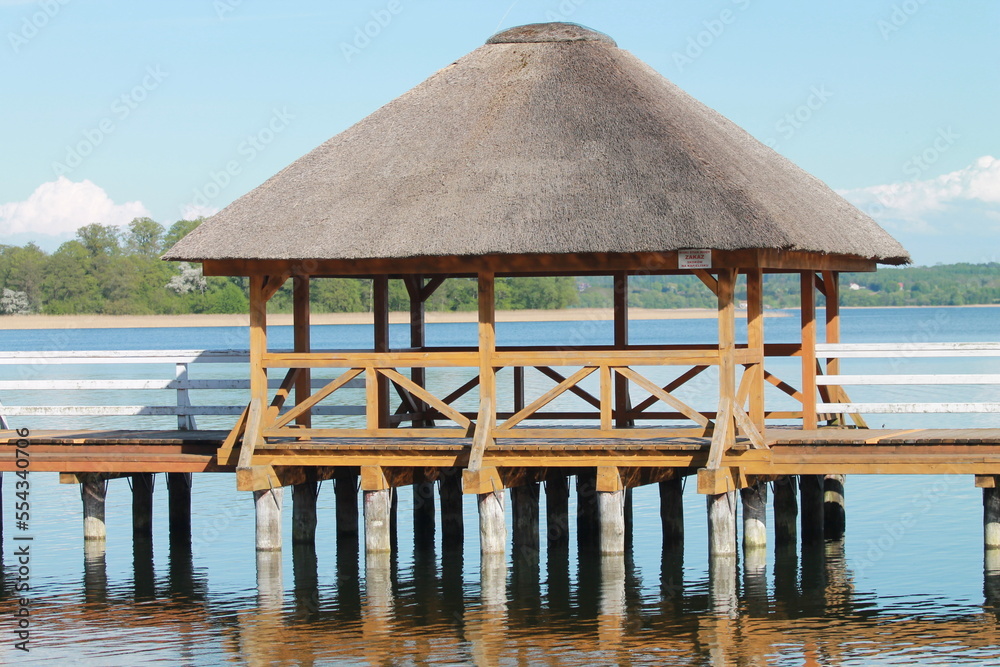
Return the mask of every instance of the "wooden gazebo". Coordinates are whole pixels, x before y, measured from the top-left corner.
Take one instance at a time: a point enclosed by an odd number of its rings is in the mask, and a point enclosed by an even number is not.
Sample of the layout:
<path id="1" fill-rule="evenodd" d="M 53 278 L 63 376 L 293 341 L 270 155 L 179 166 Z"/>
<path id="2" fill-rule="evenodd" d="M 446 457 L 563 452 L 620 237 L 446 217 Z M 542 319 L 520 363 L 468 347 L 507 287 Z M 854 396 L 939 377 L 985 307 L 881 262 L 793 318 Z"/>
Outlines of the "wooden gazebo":
<path id="1" fill-rule="evenodd" d="M 878 225 L 822 183 L 682 91 L 602 34 L 573 24 L 551 23 L 509 29 L 295 162 L 202 224 L 167 253 L 164 259 L 202 262 L 205 275 L 250 277 L 251 401 L 219 456 L 239 458 L 239 488 L 260 492 L 349 468 L 360 470 L 368 511 L 386 488 L 434 479 L 435 471 L 463 469 L 465 493 L 481 494 L 485 551 L 497 550 L 487 503 L 508 488 L 543 479 L 548 469 L 597 469 L 597 489 L 614 501 L 622 489 L 699 468 L 699 490 L 716 495 L 753 483 L 723 459 L 734 446 L 764 448 L 768 419 L 800 419 L 805 430 L 817 427 L 817 326 L 825 325 L 827 342 L 838 341 L 838 273 L 908 262 L 907 252 Z M 498 276 L 612 275 L 615 283 L 614 344 L 563 349 L 496 346 L 494 284 Z M 695 274 L 718 296 L 718 340 L 704 345 L 639 346 L 628 343 L 627 285 L 630 274 Z M 310 279 L 357 276 L 373 280 L 374 340 L 370 351 L 317 351 L 310 348 Z M 478 347 L 442 349 L 424 343 L 424 302 L 448 278 L 478 279 Z M 801 341 L 795 345 L 766 346 L 763 331 L 763 273 L 799 273 L 802 292 Z M 801 356 L 800 412 L 770 412 L 764 398 L 767 356 Z M 310 411 L 341 388 L 363 379 L 366 392 L 364 427 L 311 428 Z M 267 348 L 267 302 L 288 279 L 294 281 L 295 351 L 276 352 Z M 389 349 L 388 280 L 403 279 L 411 299 L 409 348 Z M 713 412 L 699 412 L 673 396 L 678 387 L 712 365 L 719 369 L 719 403 Z M 577 393 L 592 407 L 571 427 L 526 427 L 550 401 L 564 392 Z M 474 378 L 448 396 L 436 396 L 425 387 L 426 368 L 467 367 Z M 525 368 L 540 368 L 556 381 L 552 390 L 528 401 L 519 382 Z M 735 343 L 737 275 L 746 276 L 748 343 Z M 635 368 L 662 365 L 687 369 L 667 387 L 649 380 Z M 318 368 L 344 369 L 336 379 L 313 394 L 309 371 Z M 513 398 L 498 395 L 496 372 L 514 368 Z M 453 406 L 458 397 L 478 390 L 479 408 L 474 415 Z M 268 393 L 267 373 L 285 368 L 284 380 L 275 394 Z M 826 295 L 825 324 L 816 322 L 816 293 Z M 600 394 L 585 392 L 578 383 L 596 373 Z M 632 384 L 650 396 L 634 406 L 628 398 Z"/>

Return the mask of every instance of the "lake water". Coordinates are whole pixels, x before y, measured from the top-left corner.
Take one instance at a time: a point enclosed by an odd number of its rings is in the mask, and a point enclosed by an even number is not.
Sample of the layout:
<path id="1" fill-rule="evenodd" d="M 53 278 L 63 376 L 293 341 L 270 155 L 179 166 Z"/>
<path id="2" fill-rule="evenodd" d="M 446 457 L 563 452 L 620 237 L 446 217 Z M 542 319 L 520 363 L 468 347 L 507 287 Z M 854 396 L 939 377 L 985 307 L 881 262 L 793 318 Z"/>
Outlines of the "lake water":
<path id="1" fill-rule="evenodd" d="M 539 550 L 509 548 L 506 563 L 480 563 L 475 502 L 465 498 L 465 545 L 441 545 L 440 528 L 433 549 L 415 546 L 412 537 L 410 490 L 399 493 L 398 547 L 391 560 L 366 564 L 356 542 L 336 540 L 333 491 L 327 482 L 319 493 L 319 530 L 315 549 L 291 548 L 290 506 L 285 508 L 285 551 L 259 560 L 254 550 L 254 516 L 250 495 L 237 492 L 231 475 L 197 475 L 194 480 L 192 546 L 171 545 L 167 535 L 165 479 L 158 475 L 152 545 L 132 545 L 128 481 L 112 480 L 107 501 L 108 539 L 104 554 L 84 553 L 79 490 L 48 473 L 32 473 L 31 653 L 14 650 L 17 609 L 13 474 L 5 474 L 3 487 L 3 576 L 0 582 L 0 657 L 4 664 L 113 665 L 181 664 L 396 665 L 914 665 L 1000 665 L 1000 563 L 985 563 L 982 539 L 982 496 L 970 477 L 851 476 L 847 481 L 847 539 L 800 553 L 769 553 L 764 573 L 739 563 L 728 572 L 709 572 L 704 498 L 690 484 L 684 493 L 686 538 L 680 548 L 662 545 L 656 485 L 634 491 L 634 536 L 625 559 L 605 559 L 576 549 L 574 534 L 568 548 L 549 548 L 543 534 Z M 1000 309 L 995 308 L 851 309 L 842 313 L 844 342 L 1000 341 Z M 246 348 L 245 329 L 193 329 L 0 331 L 0 350 Z M 499 324 L 500 344 L 568 344 L 611 342 L 610 322 Z M 714 320 L 633 321 L 632 343 L 711 341 L 715 336 Z M 904 359 L 885 369 L 876 362 L 844 361 L 845 371 L 1000 373 L 1000 362 Z M 1000 426 L 996 415 L 904 417 L 887 415 L 870 417 L 871 426 Z M 316 327 L 314 347 L 365 347 L 371 331 L 365 326 Z M 475 344 L 475 325 L 429 325 L 431 345 Z M 767 319 L 768 342 L 793 342 L 798 322 L 794 316 Z M 107 377 L 105 368 L 81 366 L 32 370 L 39 377 Z M 713 382 L 693 383 L 688 399 L 702 408 L 712 398 Z M 20 417 L 13 426 L 40 429 L 65 423 Z M 970 400 L 1000 400 L 994 387 L 973 388 Z M 290 347 L 289 329 L 272 329 L 272 347 Z M 885 398 L 885 388 L 850 392 L 855 400 Z M 173 368 L 138 369 L 136 377 L 169 376 Z M 944 400 L 948 387 L 927 396 L 915 387 L 916 400 Z M 717 583 L 736 572 L 736 588 L 731 594 Z M 0 395 L 0 402 L 28 404 L 32 397 Z M 405 327 L 393 327 L 394 343 L 404 345 Z M 535 377 L 528 393 L 550 387 Z M 793 362 L 780 371 L 795 383 Z M 458 379 L 441 377 L 442 387 Z M 891 400 L 908 396 L 897 389 Z"/>

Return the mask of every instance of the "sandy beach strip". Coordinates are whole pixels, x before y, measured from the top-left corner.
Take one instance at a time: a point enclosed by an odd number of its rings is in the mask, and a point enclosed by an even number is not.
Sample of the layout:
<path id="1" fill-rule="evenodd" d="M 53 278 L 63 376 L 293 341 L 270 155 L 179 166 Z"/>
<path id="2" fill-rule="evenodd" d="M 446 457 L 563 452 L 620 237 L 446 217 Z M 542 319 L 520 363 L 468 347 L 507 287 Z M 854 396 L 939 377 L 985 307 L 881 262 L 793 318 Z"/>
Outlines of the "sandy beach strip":
<path id="1" fill-rule="evenodd" d="M 249 327 L 249 316 L 244 314 L 187 314 L 183 315 L 153 315 L 143 316 L 121 315 L 14 315 L 0 316 L 0 329 L 78 329 L 101 328 L 229 327 Z M 613 310 L 609 308 L 580 308 L 578 309 L 497 311 L 497 322 L 609 321 L 613 319 Z M 629 319 L 637 320 L 704 319 L 717 317 L 714 309 L 652 309 L 630 308 Z M 312 323 L 320 325 L 341 324 L 372 324 L 372 313 L 313 313 Z M 475 311 L 456 312 L 428 312 L 425 319 L 429 323 L 474 322 L 478 319 Z M 273 314 L 268 317 L 269 324 L 279 326 L 292 324 L 292 314 Z M 391 323 L 408 323 L 409 314 L 404 312 L 392 312 L 390 316 Z M 766 313 L 771 316 L 781 313 Z"/>

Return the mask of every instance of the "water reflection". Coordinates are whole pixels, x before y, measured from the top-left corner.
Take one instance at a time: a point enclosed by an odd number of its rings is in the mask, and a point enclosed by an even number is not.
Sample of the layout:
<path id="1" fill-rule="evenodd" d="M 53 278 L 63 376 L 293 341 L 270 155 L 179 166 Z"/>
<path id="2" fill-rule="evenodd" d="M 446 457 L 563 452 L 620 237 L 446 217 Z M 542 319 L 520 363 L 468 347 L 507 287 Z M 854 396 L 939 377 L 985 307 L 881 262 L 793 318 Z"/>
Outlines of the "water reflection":
<path id="1" fill-rule="evenodd" d="M 840 540 L 797 552 L 787 549 L 685 566 L 684 548 L 674 542 L 660 551 L 657 572 L 644 572 L 631 553 L 610 557 L 557 545 L 512 550 L 509 557 L 479 557 L 452 547 L 413 546 L 412 559 L 401 570 L 394 554 L 360 554 L 357 537 L 338 540 L 335 555 L 319 551 L 312 545 L 295 545 L 286 561 L 281 553 L 261 552 L 250 558 L 257 580 L 248 589 L 212 593 L 192 561 L 190 549 L 172 543 L 166 576 L 158 580 L 152 544 L 138 539 L 134 545 L 131 574 L 119 583 L 101 543 L 86 545 L 80 610 L 68 599 L 38 611 L 54 644 L 64 635 L 63 655 L 72 655 L 72 639 L 82 632 L 110 637 L 136 632 L 157 634 L 158 650 L 171 651 L 168 659 L 188 663 L 234 661 L 240 664 L 325 664 L 336 662 L 389 665 L 408 654 L 414 662 L 493 665 L 534 663 L 557 657 L 560 664 L 784 665 L 901 662 L 941 652 L 946 663 L 971 662 L 994 649 L 1000 634 L 1000 551 L 984 553 L 984 605 L 980 613 L 973 608 L 895 608 L 858 587 Z M 133 649 L 123 639 L 116 648 L 124 655 Z"/>

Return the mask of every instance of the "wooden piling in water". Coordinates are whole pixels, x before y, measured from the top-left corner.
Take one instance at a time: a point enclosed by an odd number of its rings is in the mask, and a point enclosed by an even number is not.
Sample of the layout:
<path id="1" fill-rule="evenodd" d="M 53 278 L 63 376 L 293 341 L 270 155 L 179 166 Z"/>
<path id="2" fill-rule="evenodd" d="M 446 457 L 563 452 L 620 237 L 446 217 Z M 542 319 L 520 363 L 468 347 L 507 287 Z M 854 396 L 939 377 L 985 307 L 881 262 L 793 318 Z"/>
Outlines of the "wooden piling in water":
<path id="1" fill-rule="evenodd" d="M 537 482 L 511 488 L 512 522 L 512 538 L 514 548 L 537 553 L 539 545 L 539 508 L 540 488 Z"/>
<path id="2" fill-rule="evenodd" d="M 319 485 L 313 478 L 305 482 L 292 486 L 292 495 L 293 506 L 292 515 L 292 544 L 307 544 L 315 542 L 317 523 L 317 504 Z"/>
<path id="3" fill-rule="evenodd" d="M 596 493 L 599 518 L 599 548 L 602 556 L 615 556 L 624 554 L 626 545 L 625 512 L 625 500 L 626 492 L 623 488 L 617 491 L 600 491 Z"/>
<path id="4" fill-rule="evenodd" d="M 549 471 L 546 478 L 545 488 L 546 504 L 546 523 L 547 539 L 550 546 L 561 546 L 568 545 L 569 539 L 569 513 L 568 509 L 569 489 L 568 477 L 565 473 Z"/>
<path id="5" fill-rule="evenodd" d="M 357 538 L 359 526 L 358 496 L 358 474 L 341 473 L 334 479 L 334 490 L 336 502 L 336 527 L 338 538 Z"/>
<path id="6" fill-rule="evenodd" d="M 171 542 L 179 541 L 191 543 L 191 505 L 192 473 L 167 473 L 168 504 L 168 515 L 169 533 Z"/>
<path id="7" fill-rule="evenodd" d="M 709 546 L 709 556 L 713 559 L 720 557 L 735 557 L 737 552 L 736 503 L 736 491 L 715 495 L 707 495 Z"/>
<path id="8" fill-rule="evenodd" d="M 272 489 L 253 492 L 255 507 L 255 525 L 256 551 L 276 551 L 282 549 L 281 528 L 281 516 L 284 487 L 277 487 Z"/>
<path id="9" fill-rule="evenodd" d="M 984 545 L 987 550 L 1000 549 L 1000 487 L 1000 476 L 994 478 L 994 488 L 983 488 L 984 520 Z"/>
<path id="10" fill-rule="evenodd" d="M 741 495 L 743 510 L 743 546 L 745 554 L 752 551 L 766 549 L 767 539 L 766 513 L 767 509 L 767 483 L 758 483 L 753 486 L 742 489 Z"/>
<path id="11" fill-rule="evenodd" d="M 826 540 L 843 540 L 846 530 L 845 475 L 826 475 L 824 479 L 824 532 Z"/>
<path id="12" fill-rule="evenodd" d="M 801 517 L 800 528 L 802 545 L 808 545 L 822 543 L 824 539 L 824 475 L 800 475 L 799 484 L 801 508 Z"/>
<path id="13" fill-rule="evenodd" d="M 415 481 L 412 487 L 413 518 L 414 544 L 419 547 L 433 546 L 435 540 L 436 522 L 435 518 L 434 485 L 432 481 Z M 424 477 L 418 471 L 415 476 Z"/>
<path id="14" fill-rule="evenodd" d="M 148 539 L 152 538 L 153 501 L 154 477 L 153 473 L 138 473 L 131 476 L 132 496 L 132 511 L 133 537 Z"/>
<path id="15" fill-rule="evenodd" d="M 504 512 L 504 489 L 495 492 L 478 495 L 478 500 L 480 531 L 481 554 L 505 554 L 506 534 L 506 528 Z"/>
<path id="16" fill-rule="evenodd" d="M 106 541 L 105 503 L 107 488 L 107 480 L 99 479 L 85 479 L 81 484 L 81 494 L 83 506 L 84 541 Z"/>
<path id="17" fill-rule="evenodd" d="M 784 476 L 774 481 L 773 492 L 774 498 L 775 546 L 777 550 L 792 548 L 793 552 L 797 544 L 798 507 L 796 481 L 794 477 Z"/>
<path id="18" fill-rule="evenodd" d="M 387 489 L 370 491 L 366 489 L 363 493 L 364 501 L 365 548 L 367 553 L 391 553 L 391 527 L 390 522 L 392 489 Z"/>
<path id="19" fill-rule="evenodd" d="M 439 478 L 439 493 L 442 533 L 442 548 L 444 552 L 450 549 L 460 549 L 464 541 L 464 530 L 462 476 L 460 468 L 443 469 Z"/>
<path id="20" fill-rule="evenodd" d="M 597 480 L 597 472 L 595 468 L 578 471 L 576 484 L 577 496 L 577 533 L 578 549 L 582 550 L 593 549 L 597 545 L 600 529 L 600 522 L 596 488 Z"/>
<path id="21" fill-rule="evenodd" d="M 683 544 L 684 534 L 683 499 L 683 480 L 680 476 L 672 479 L 659 483 L 660 513 L 662 537 L 664 547 Z"/>

